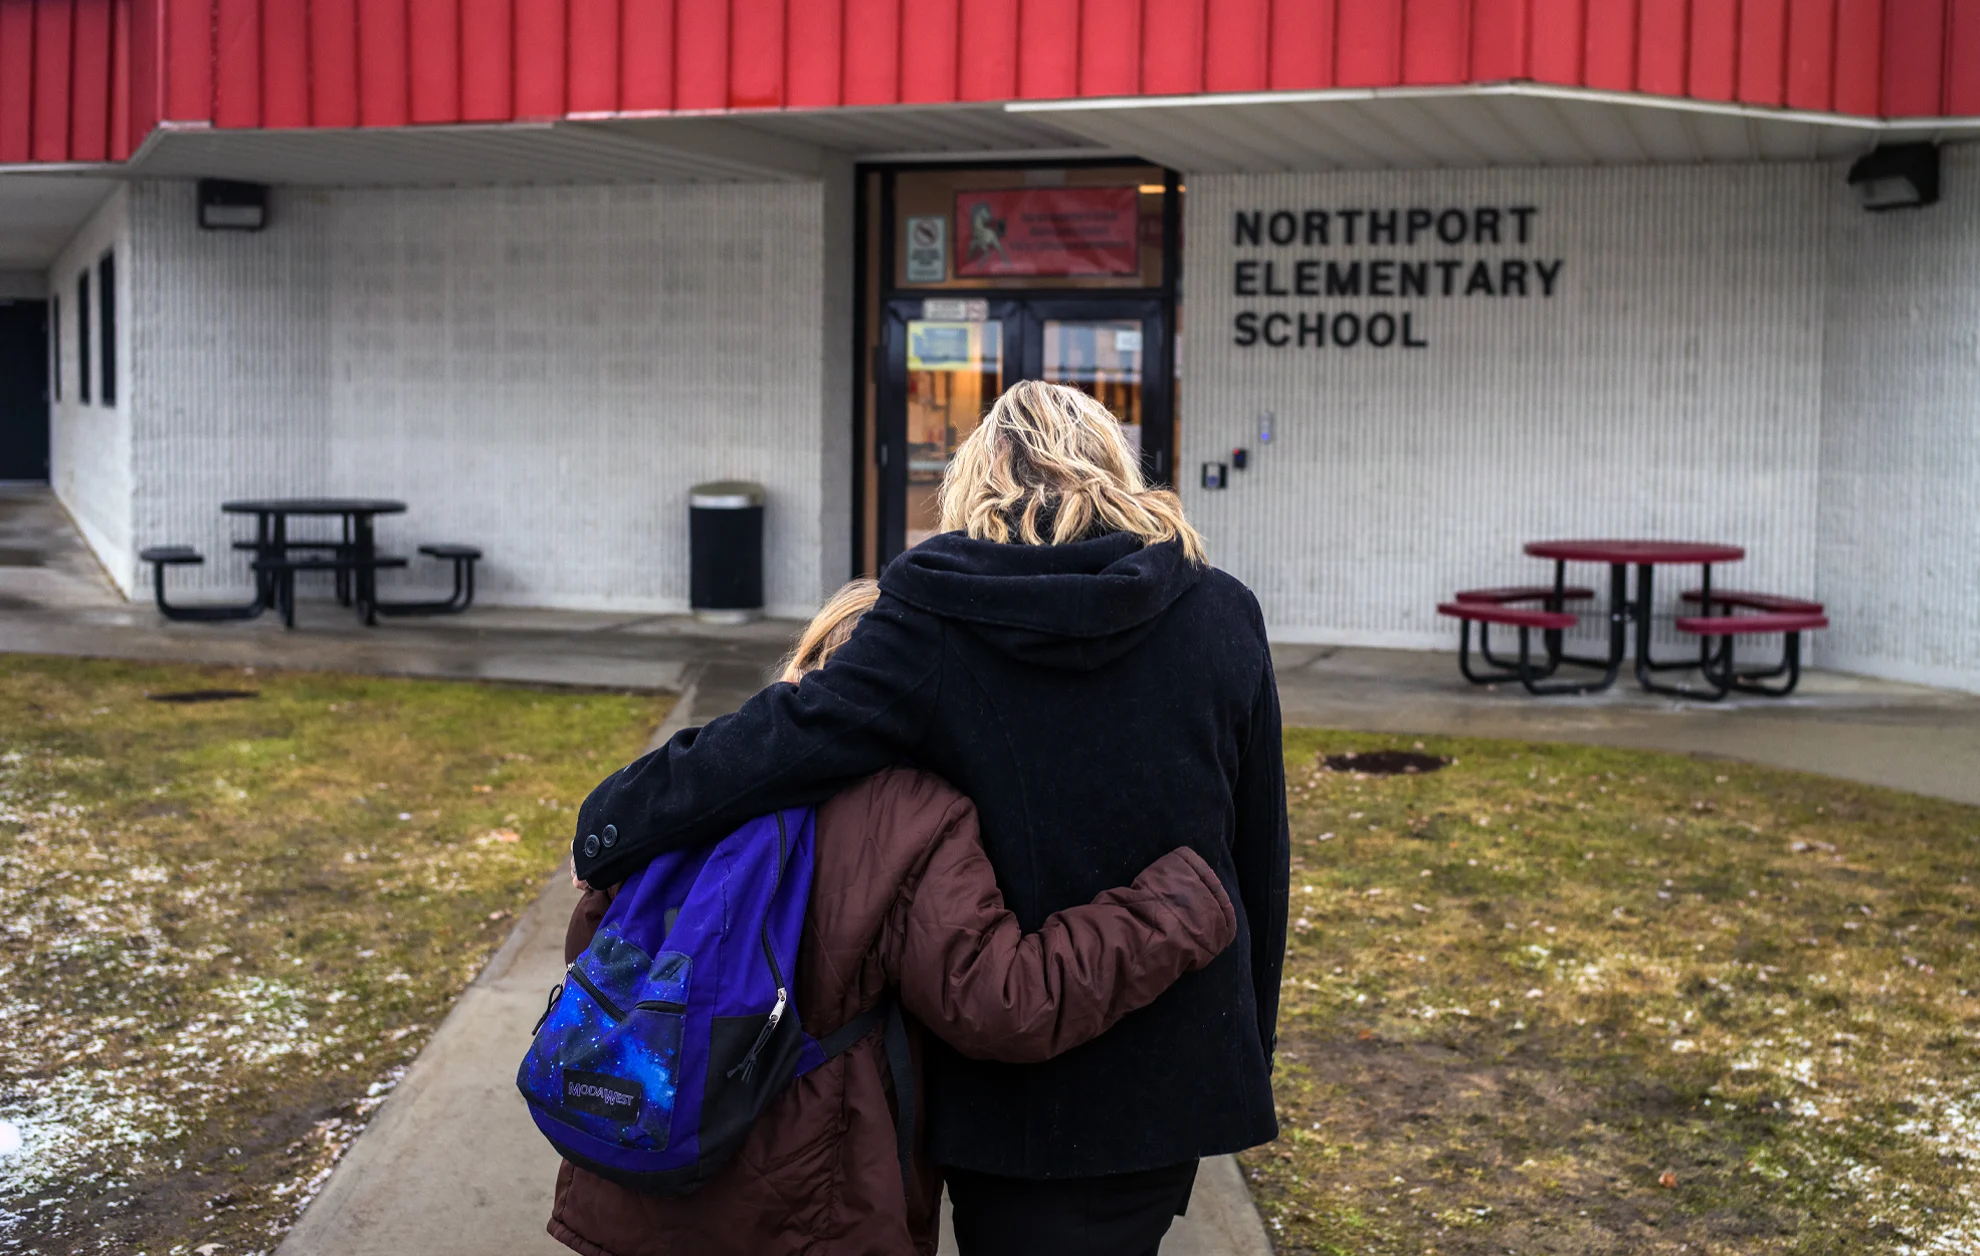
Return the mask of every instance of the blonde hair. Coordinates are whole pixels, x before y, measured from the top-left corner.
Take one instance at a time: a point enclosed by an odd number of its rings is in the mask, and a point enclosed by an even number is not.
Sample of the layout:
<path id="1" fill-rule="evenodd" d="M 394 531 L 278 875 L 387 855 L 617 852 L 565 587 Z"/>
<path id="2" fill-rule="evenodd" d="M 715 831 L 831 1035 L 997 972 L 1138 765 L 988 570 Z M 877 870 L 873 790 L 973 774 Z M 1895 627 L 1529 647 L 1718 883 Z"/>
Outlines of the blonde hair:
<path id="1" fill-rule="evenodd" d="M 877 581 L 861 578 L 848 583 L 836 592 L 806 626 L 792 652 L 785 661 L 780 680 L 796 684 L 805 673 L 823 666 L 835 652 L 849 640 L 859 620 L 876 602 L 880 591 Z"/>
<path id="2" fill-rule="evenodd" d="M 1080 539 L 1093 530 L 1131 533 L 1147 544 L 1175 540 L 1191 562 L 1206 562 L 1202 538 L 1185 518 L 1179 498 L 1172 490 L 1147 487 L 1137 458 L 1116 417 L 1090 395 L 1071 387 L 1025 380 L 1006 390 L 951 460 L 940 490 L 941 529 L 1001 543 L 1058 544 Z"/>

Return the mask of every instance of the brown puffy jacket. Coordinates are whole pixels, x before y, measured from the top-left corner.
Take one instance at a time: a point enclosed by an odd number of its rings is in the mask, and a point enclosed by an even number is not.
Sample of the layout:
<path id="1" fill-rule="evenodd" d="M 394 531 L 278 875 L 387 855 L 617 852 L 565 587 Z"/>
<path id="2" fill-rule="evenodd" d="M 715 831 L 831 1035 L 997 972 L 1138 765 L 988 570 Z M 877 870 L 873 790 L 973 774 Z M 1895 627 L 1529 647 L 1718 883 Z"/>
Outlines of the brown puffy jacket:
<path id="1" fill-rule="evenodd" d="M 808 1033 L 821 1037 L 849 1021 L 894 985 L 906 1011 L 966 1054 L 1013 1062 L 1037 1062 L 1088 1041 L 1221 952 L 1236 934 L 1235 910 L 1216 876 L 1195 852 L 1182 848 L 1154 862 L 1128 887 L 1105 892 L 1088 905 L 1056 913 L 1027 936 L 1006 907 L 981 844 L 974 804 L 936 776 L 897 767 L 847 788 L 818 809 L 814 881 L 798 962 L 798 1004 Z M 565 1163 L 560 1168 L 549 1233 L 586 1256 L 773 1256 L 798 1252 L 861 1256 L 935 1252 L 940 1170 L 917 1153 L 914 1197 L 905 1192 L 897 1152 L 893 1092 L 878 1032 L 796 1081 L 764 1111 L 732 1163 L 689 1195 L 664 1198 L 640 1194 Z M 584 950 L 611 900 L 608 892 L 590 891 L 574 911 L 566 943 L 567 961 Z"/>

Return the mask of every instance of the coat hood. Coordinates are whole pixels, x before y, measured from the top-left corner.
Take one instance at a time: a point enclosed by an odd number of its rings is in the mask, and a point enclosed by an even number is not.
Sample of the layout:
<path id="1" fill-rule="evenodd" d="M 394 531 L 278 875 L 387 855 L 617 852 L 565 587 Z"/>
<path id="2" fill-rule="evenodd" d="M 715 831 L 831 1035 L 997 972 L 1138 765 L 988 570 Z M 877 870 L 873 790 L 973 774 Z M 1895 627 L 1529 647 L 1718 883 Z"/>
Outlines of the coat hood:
<path id="1" fill-rule="evenodd" d="M 1139 538 L 1122 532 L 1055 546 L 990 542 L 954 532 L 935 535 L 897 558 L 881 575 L 881 590 L 921 610 L 958 623 L 1001 652 L 1031 665 L 1083 672 L 1100 668 L 1131 650 L 1150 633 L 1170 605 L 1200 580 L 1203 568 L 1188 561 L 1177 541 L 1145 545 Z"/>

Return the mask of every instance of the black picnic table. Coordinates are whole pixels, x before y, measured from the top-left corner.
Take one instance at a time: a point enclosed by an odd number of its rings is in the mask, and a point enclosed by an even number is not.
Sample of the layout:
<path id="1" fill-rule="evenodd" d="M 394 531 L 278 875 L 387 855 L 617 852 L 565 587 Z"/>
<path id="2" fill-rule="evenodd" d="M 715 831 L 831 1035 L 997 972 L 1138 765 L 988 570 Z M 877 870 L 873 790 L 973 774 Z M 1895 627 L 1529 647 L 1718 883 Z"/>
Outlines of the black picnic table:
<path id="1" fill-rule="evenodd" d="M 376 572 L 381 562 L 376 552 L 374 520 L 380 515 L 405 513 L 407 505 L 401 500 L 378 498 L 300 497 L 233 500 L 221 504 L 223 513 L 256 516 L 255 540 L 241 544 L 253 550 L 258 603 L 281 610 L 286 623 L 293 624 L 293 576 L 297 570 L 325 570 L 335 574 L 339 603 L 356 605 L 368 625 L 374 623 L 377 609 Z M 289 540 L 288 521 L 291 517 L 334 517 L 342 520 L 341 535 L 336 539 Z M 325 557 L 298 559 L 293 551 L 324 551 L 330 551 Z"/>
<path id="2" fill-rule="evenodd" d="M 356 605 L 368 627 L 380 616 L 458 614 L 468 609 L 474 598 L 474 567 L 483 552 L 475 546 L 456 543 L 419 544 L 418 551 L 453 567 L 452 594 L 432 600 L 384 601 L 378 596 L 376 576 L 379 569 L 407 567 L 407 558 L 377 553 L 374 523 L 378 516 L 407 512 L 407 503 L 390 498 L 305 497 L 240 499 L 221 503 L 224 514 L 253 516 L 257 523 L 253 539 L 235 541 L 232 548 L 250 553 L 255 582 L 253 599 L 242 604 L 174 604 L 167 600 L 165 574 L 168 567 L 204 564 L 205 557 L 190 545 L 159 545 L 141 550 L 138 558 L 153 565 L 154 598 L 161 613 L 170 619 L 206 622 L 251 619 L 272 608 L 280 613 L 287 627 L 295 627 L 295 578 L 298 574 L 325 573 L 335 576 L 337 600 L 344 606 Z M 291 538 L 288 525 L 291 517 L 338 518 L 341 522 L 336 536 Z"/>

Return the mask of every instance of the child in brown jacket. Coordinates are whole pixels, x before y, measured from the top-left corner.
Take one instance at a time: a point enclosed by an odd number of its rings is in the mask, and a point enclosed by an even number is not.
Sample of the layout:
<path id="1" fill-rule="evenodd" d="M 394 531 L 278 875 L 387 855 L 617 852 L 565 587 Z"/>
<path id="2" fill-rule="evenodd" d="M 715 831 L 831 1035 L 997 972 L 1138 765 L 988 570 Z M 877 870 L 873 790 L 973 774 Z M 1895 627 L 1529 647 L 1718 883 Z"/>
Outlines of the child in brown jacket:
<path id="1" fill-rule="evenodd" d="M 1235 910 L 1210 866 L 1185 847 L 1156 860 L 1129 885 L 1047 918 L 1036 933 L 1024 934 L 1003 899 L 979 839 L 974 805 L 938 777 L 897 766 L 854 784 L 818 807 L 815 870 L 800 950 L 797 1000 L 807 1031 L 822 1038 L 876 1004 L 891 986 L 910 1016 L 966 1054 L 1020 1064 L 1045 1060 L 1095 1037 L 1219 954 L 1236 934 Z M 897 1152 L 895 1093 L 878 1030 L 842 1055 L 798 1078 L 764 1110 L 735 1159 L 691 1194 L 647 1196 L 563 1163 L 548 1232 L 585 1256 L 768 1256 L 809 1251 L 844 1256 L 933 1256 L 937 1238 L 941 1171 L 916 1147 L 908 1189 Z M 877 597 L 877 586 L 860 580 L 840 591 L 806 629 L 782 679 L 791 683 L 823 664 Z M 614 891 L 587 891 L 573 915 L 566 941 L 567 961 L 588 946 Z"/>

